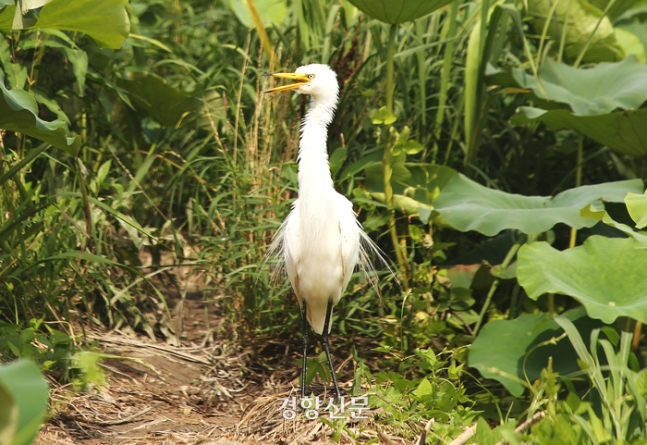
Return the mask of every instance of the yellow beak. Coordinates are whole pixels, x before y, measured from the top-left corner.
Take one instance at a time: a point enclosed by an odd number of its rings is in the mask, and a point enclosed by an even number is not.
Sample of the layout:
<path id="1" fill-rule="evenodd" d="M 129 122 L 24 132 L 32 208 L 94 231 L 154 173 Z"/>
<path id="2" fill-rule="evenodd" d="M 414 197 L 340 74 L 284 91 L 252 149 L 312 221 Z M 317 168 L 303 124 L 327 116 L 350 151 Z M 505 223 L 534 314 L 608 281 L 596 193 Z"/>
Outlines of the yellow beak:
<path id="1" fill-rule="evenodd" d="M 267 90 L 262 92 L 267 93 L 286 91 L 296 89 L 311 82 L 307 74 L 290 73 L 269 73 L 262 76 L 269 76 L 279 78 L 287 79 L 296 81 L 296 83 L 284 85 Z"/>

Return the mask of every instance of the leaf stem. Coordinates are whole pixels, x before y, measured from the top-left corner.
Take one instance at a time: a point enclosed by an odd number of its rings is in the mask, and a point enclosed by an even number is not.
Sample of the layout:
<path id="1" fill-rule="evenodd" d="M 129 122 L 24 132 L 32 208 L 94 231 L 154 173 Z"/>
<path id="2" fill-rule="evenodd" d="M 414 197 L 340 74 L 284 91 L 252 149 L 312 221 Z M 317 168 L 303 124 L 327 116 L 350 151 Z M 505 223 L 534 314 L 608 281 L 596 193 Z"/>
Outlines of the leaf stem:
<path id="1" fill-rule="evenodd" d="M 406 260 L 406 254 L 404 248 L 399 241 L 395 221 L 395 211 L 393 207 L 393 191 L 391 183 L 392 169 L 392 160 L 391 145 L 389 139 L 388 127 L 384 139 L 386 142 L 384 146 L 384 152 L 382 161 L 383 169 L 385 200 L 389 214 L 389 230 L 391 239 L 395 252 L 402 284 L 406 292 L 409 288 Z M 392 24 L 389 30 L 389 37 L 387 49 L 386 74 L 386 107 L 389 115 L 393 115 L 393 97 L 394 83 L 393 78 L 394 68 L 395 38 L 398 25 Z"/>
<path id="2" fill-rule="evenodd" d="M 434 133 L 434 144 L 432 154 L 432 164 L 436 163 L 439 146 L 439 141 L 442 131 L 442 125 L 444 120 L 445 108 L 448 96 L 449 84 L 449 80 L 452 66 L 455 43 L 456 26 L 458 9 L 458 2 L 454 1 L 452 4 L 447 24 L 448 30 L 446 35 L 447 43 L 445 47 L 443 59 L 443 68 L 441 76 L 438 108 L 436 115 Z"/>
<path id="3" fill-rule="evenodd" d="M 582 174 L 583 154 L 584 136 L 580 134 L 579 136 L 578 143 L 577 158 L 576 171 L 575 188 L 582 186 Z M 575 247 L 576 243 L 576 239 L 577 229 L 572 227 L 570 235 L 569 248 Z"/>
<path id="4" fill-rule="evenodd" d="M 493 295 L 497 288 L 500 280 L 499 278 L 495 278 L 486 297 L 485 303 L 482 308 L 474 330 L 474 336 L 477 335 L 483 323 L 484 318 L 493 297 Z M 500 267 L 502 271 L 507 268 L 521 246 L 526 242 L 527 238 L 524 234 L 517 237 L 516 241 L 510 249 L 505 258 L 499 267 Z"/>

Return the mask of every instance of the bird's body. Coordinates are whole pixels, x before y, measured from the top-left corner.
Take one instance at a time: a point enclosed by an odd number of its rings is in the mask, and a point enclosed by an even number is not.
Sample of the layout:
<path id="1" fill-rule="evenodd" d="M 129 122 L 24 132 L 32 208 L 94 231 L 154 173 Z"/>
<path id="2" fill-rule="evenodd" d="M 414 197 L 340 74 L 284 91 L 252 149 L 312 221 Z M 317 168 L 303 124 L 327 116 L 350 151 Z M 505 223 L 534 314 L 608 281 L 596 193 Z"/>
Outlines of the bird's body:
<path id="1" fill-rule="evenodd" d="M 340 300 L 359 258 L 360 238 L 351 203 L 344 197 L 333 190 L 323 189 L 300 195 L 286 221 L 283 236 L 283 250 L 286 269 L 291 283 L 300 304 L 306 303 L 307 319 L 316 333 L 323 334 L 327 306 L 330 301 L 334 307 Z M 317 219 L 316 225 L 311 223 Z"/>
<path id="2" fill-rule="evenodd" d="M 321 334 L 338 398 L 340 396 L 328 347 L 328 335 L 331 327 L 332 309 L 340 300 L 357 264 L 368 265 L 362 244 L 367 242 L 371 249 L 377 249 L 365 234 L 357 220 L 350 201 L 334 189 L 327 154 L 327 129 L 333 118 L 338 99 L 339 89 L 335 73 L 326 65 L 313 64 L 298 68 L 295 73 L 278 73 L 271 76 L 295 80 L 299 83 L 273 88 L 270 92 L 295 89 L 300 94 L 309 94 L 313 100 L 303 122 L 298 157 L 298 196 L 289 215 L 275 236 L 273 249 L 280 251 L 288 276 L 303 312 L 304 356 L 302 379 L 302 395 L 305 396 L 305 375 L 307 344 L 306 318 L 316 333 Z"/>

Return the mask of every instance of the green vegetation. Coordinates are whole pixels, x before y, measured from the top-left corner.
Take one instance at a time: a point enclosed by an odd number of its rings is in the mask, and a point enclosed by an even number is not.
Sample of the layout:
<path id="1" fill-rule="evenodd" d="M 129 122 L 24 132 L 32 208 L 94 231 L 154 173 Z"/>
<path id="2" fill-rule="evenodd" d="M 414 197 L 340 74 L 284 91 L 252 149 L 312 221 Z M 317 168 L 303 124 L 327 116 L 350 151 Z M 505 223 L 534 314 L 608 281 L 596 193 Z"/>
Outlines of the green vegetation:
<path id="1" fill-rule="evenodd" d="M 0 365 L 0 424 L 0 439 L 3 444 L 20 445 L 28 445 L 36 437 L 46 413 L 48 396 L 48 385 L 34 362 L 27 360 L 19 360 L 9 364 Z"/>
<path id="2" fill-rule="evenodd" d="M 82 355 L 84 327 L 128 327 L 155 336 L 169 335 L 165 275 L 174 265 L 158 261 L 163 253 L 205 275 L 204 298 L 216 297 L 238 342 L 259 344 L 276 337 L 297 338 L 299 313 L 286 285 L 273 283 L 263 254 L 294 198 L 299 121 L 306 103 L 298 96 L 265 97 L 262 73 L 312 63 L 328 63 L 338 74 L 342 89 L 339 108 L 330 130 L 330 162 L 337 189 L 353 201 L 364 227 L 393 263 L 397 278 L 380 272 L 381 298 L 358 278 L 336 310 L 335 328 L 342 350 L 356 344 L 353 395 L 370 394 L 371 406 L 382 408 L 377 423 L 410 440 L 424 434 L 428 443 L 447 443 L 472 425 L 477 443 L 596 444 L 647 444 L 645 405 L 647 390 L 641 325 L 647 322 L 647 198 L 643 181 L 647 175 L 647 4 L 644 0 L 496 1 L 389 0 L 390 10 L 367 0 L 236 0 L 209 2 L 201 0 L 51 0 L 19 11 L 12 0 L 0 0 L 0 78 L 0 360 L 32 359 L 53 378 L 85 384 L 97 370 L 97 355 Z M 32 378 L 33 361 L 0 366 L 0 443 L 28 443 L 35 431 L 25 424 L 43 418 L 36 402 L 27 413 L 11 382 L 11 367 L 27 367 Z M 143 264 L 138 253 L 152 251 L 153 264 Z M 314 359 L 311 368 L 326 378 L 325 369 Z"/>

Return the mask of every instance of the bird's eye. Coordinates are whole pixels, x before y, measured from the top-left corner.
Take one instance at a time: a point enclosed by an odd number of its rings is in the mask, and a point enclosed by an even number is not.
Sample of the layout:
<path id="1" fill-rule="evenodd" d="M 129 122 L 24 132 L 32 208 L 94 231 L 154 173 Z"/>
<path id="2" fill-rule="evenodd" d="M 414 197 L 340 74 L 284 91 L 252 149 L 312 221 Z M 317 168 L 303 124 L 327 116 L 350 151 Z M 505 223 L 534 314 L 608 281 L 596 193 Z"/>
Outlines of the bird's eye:
<path id="1" fill-rule="evenodd" d="M 308 77 L 311 81 L 312 80 L 315 78 L 315 75 L 313 74 L 309 74 Z"/>

